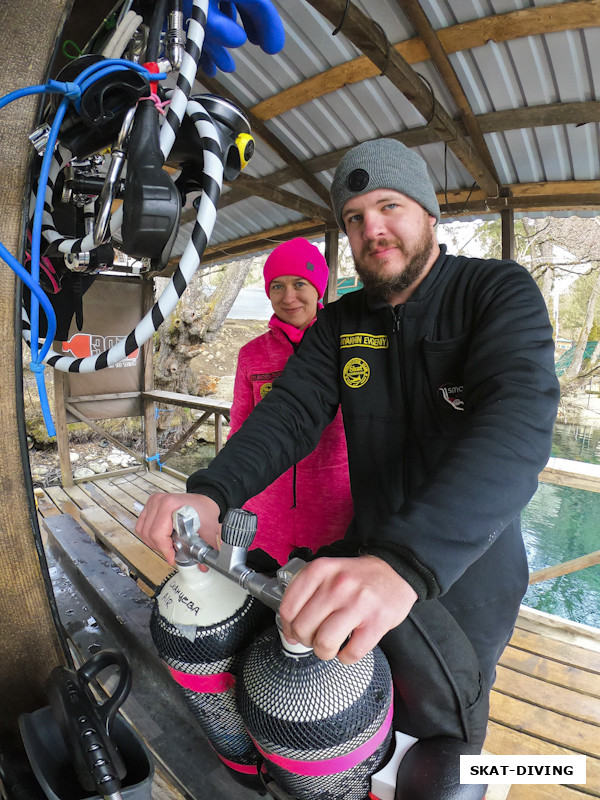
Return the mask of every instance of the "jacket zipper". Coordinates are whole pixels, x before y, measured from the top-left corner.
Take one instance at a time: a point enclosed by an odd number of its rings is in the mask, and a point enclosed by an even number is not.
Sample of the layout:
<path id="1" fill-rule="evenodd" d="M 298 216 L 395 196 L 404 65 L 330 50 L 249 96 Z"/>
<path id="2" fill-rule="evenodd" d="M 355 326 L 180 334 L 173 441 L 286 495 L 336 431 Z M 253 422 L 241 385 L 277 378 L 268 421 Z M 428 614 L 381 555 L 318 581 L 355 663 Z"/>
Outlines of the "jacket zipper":
<path id="1" fill-rule="evenodd" d="M 297 466 L 295 463 L 293 466 L 293 503 L 290 509 L 295 509 L 297 505 Z M 295 354 L 300 344 L 293 341 L 287 337 L 292 345 Z"/>
<path id="2" fill-rule="evenodd" d="M 405 306 L 399 305 L 393 308 L 393 332 L 397 338 L 398 348 L 400 379 L 403 405 L 407 422 L 410 422 L 410 411 L 406 394 L 406 378 L 404 348 L 404 341 L 401 332 Z M 402 481 L 403 497 L 406 499 L 408 495 L 407 474 L 407 465 L 406 461 L 408 448 L 404 446 L 402 456 Z M 406 424 L 407 435 L 409 435 L 410 425 Z"/>

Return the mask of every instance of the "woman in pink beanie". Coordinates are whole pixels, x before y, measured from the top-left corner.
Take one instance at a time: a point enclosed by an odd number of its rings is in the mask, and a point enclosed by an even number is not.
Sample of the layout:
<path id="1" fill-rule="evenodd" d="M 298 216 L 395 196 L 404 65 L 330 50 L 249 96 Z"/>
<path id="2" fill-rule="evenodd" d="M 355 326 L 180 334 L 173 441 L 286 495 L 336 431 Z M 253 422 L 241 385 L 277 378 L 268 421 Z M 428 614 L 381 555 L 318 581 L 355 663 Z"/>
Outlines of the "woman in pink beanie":
<path id="1" fill-rule="evenodd" d="M 307 547 L 315 551 L 321 546 L 343 538 L 353 514 L 348 472 L 346 443 L 340 410 L 324 432 L 316 449 L 244 506 L 258 516 L 258 530 L 252 548 L 261 548 L 281 564 L 286 562 L 291 551 L 299 547 Z M 264 268 L 265 290 L 275 311 L 268 324 L 269 330 L 242 347 L 239 353 L 231 412 L 231 436 L 237 431 L 257 404 L 271 388 L 273 380 L 281 374 L 288 359 L 299 345 L 305 332 L 316 320 L 317 309 L 323 307 L 320 301 L 325 291 L 329 274 L 327 263 L 317 247 L 302 238 L 295 238 L 276 247 L 266 261 Z"/>

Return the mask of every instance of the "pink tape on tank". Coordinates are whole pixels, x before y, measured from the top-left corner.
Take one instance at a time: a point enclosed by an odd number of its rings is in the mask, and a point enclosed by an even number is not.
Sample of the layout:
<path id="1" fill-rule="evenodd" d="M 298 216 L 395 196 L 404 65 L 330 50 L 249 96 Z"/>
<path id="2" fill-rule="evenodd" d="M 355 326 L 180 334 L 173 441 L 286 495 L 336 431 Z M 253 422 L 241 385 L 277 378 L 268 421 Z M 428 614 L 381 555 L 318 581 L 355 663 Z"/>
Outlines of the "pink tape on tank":
<path id="1" fill-rule="evenodd" d="M 219 753 L 215 749 L 215 752 L 219 759 L 228 767 L 238 772 L 248 774 L 258 775 L 258 770 L 256 765 L 245 765 L 236 763 L 229 760 L 225 758 Z"/>
<path id="2" fill-rule="evenodd" d="M 215 694 L 222 693 L 235 686 L 236 681 L 235 676 L 227 672 L 210 675 L 197 675 L 179 671 L 171 667 L 168 667 L 174 679 L 179 685 L 183 687 L 199 693 L 211 693 Z"/>
<path id="3" fill-rule="evenodd" d="M 300 775 L 314 777 L 330 775 L 346 771 L 352 768 L 372 755 L 383 741 L 391 728 L 393 717 L 393 703 L 391 703 L 385 721 L 379 730 L 367 741 L 350 753 L 329 759 L 314 761 L 297 760 L 291 759 L 267 752 L 260 747 L 253 738 L 253 742 L 262 755 L 270 762 L 279 766 L 292 773 Z"/>

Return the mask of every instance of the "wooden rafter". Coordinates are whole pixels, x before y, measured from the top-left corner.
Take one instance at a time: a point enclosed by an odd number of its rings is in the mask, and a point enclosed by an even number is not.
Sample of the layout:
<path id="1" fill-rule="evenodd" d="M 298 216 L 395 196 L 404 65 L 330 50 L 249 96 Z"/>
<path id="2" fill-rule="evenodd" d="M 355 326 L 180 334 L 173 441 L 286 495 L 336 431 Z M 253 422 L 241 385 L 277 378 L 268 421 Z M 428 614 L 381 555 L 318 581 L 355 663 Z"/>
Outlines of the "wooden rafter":
<path id="1" fill-rule="evenodd" d="M 520 10 L 465 22 L 435 31 L 445 52 L 449 54 L 529 36 L 553 33 L 573 29 L 575 20 L 577 30 L 600 26 L 600 0 L 575 0 L 577 1 Z M 380 71 L 368 57 L 362 56 L 320 73 L 254 105 L 250 110 L 254 117 L 264 121 L 271 119 L 305 103 L 342 88 L 379 75 Z M 410 65 L 424 61 L 431 57 L 422 38 L 416 37 L 395 44 L 394 48 Z"/>
<path id="2" fill-rule="evenodd" d="M 202 262 L 204 266 L 209 264 L 247 255 L 272 250 L 275 245 L 296 236 L 303 236 L 309 239 L 323 236 L 327 228 L 321 219 L 303 219 L 295 222 L 269 229 L 256 232 L 237 239 L 207 247 L 203 255 Z M 169 277 L 173 272 L 179 261 L 179 257 L 170 260 L 166 268 L 160 273 L 160 277 Z"/>
<path id="3" fill-rule="evenodd" d="M 334 217 L 329 207 L 324 207 L 290 191 L 284 190 L 264 179 L 255 178 L 242 173 L 230 184 L 235 186 L 235 190 L 222 195 L 218 207 L 221 210 L 234 203 L 251 196 L 260 197 L 281 206 L 297 212 L 306 217 L 320 218 L 329 228 L 337 227 Z M 194 209 L 182 212 L 180 224 L 187 224 L 196 218 L 198 212 Z"/>
<path id="4" fill-rule="evenodd" d="M 515 184 L 507 187 L 510 197 L 486 198 L 479 189 L 471 193 L 467 190 L 448 191 L 445 196 L 438 194 L 442 215 L 457 216 L 464 214 L 498 212 L 508 207 L 515 211 L 526 212 L 552 210 L 570 210 L 600 208 L 600 180 L 589 180 L 587 181 L 561 181 Z"/>
<path id="5" fill-rule="evenodd" d="M 461 121 L 477 152 L 496 182 L 500 182 L 491 156 L 479 125 L 463 88 L 451 62 L 426 14 L 417 0 L 397 0 L 398 4 L 403 10 L 425 44 L 433 62 L 459 110 Z"/>
<path id="6" fill-rule="evenodd" d="M 296 194 L 271 185 L 267 182 L 241 173 L 234 183 L 250 195 L 257 196 L 299 212 L 305 216 L 320 218 L 331 226 L 335 226 L 335 220 L 330 208 L 321 206 Z"/>
<path id="7" fill-rule="evenodd" d="M 342 30 L 346 38 L 373 61 L 392 83 L 415 107 L 431 124 L 472 177 L 475 182 L 484 190 L 487 196 L 493 197 L 499 195 L 497 181 L 466 138 L 462 130 L 432 96 L 428 88 L 420 77 L 407 62 L 389 43 L 379 27 L 352 3 L 346 4 L 346 0 L 306 0 L 335 26 L 343 17 L 344 21 Z"/>
<path id="8" fill-rule="evenodd" d="M 442 220 L 446 216 L 456 217 L 475 214 L 499 213 L 508 208 L 517 212 L 560 210 L 600 209 L 600 180 L 587 181 L 565 181 L 517 184 L 507 186 L 507 197 L 486 198 L 480 188 L 472 192 L 467 189 L 448 191 L 446 195 L 441 193 L 437 195 L 442 213 Z M 265 231 L 260 231 L 237 239 L 207 247 L 202 258 L 204 265 L 248 254 L 270 250 L 275 244 L 297 236 L 312 238 L 322 237 L 326 232 L 326 227 L 321 219 L 304 219 Z M 179 259 L 173 259 L 161 276 L 170 276 Z"/>
<path id="9" fill-rule="evenodd" d="M 476 117 L 477 123 L 483 133 L 490 133 L 521 129 L 570 124 L 579 125 L 600 121 L 600 101 L 548 104 L 526 108 L 487 113 Z M 430 124 L 410 129 L 390 135 L 410 147 L 416 147 L 440 141 L 440 137 Z M 348 148 L 341 149 L 303 162 L 306 169 L 316 173 L 334 168 Z M 249 193 L 233 185 L 233 189 L 223 198 L 221 207 L 225 207 L 248 197 Z M 294 178 L 291 169 L 285 168 L 269 175 L 269 181 L 272 185 L 284 184 Z"/>

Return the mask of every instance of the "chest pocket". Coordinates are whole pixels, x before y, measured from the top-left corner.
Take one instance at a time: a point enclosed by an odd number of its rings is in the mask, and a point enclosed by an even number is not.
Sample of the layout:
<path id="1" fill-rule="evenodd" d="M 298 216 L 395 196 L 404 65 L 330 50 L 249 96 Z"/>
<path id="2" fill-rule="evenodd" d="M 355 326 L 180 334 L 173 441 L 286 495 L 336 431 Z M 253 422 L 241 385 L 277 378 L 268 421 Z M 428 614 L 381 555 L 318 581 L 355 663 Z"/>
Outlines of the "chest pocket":
<path id="1" fill-rule="evenodd" d="M 427 377 L 431 413 L 441 435 L 453 435 L 462 429 L 469 412 L 469 400 L 464 382 L 464 364 L 467 356 L 468 344 L 468 334 L 464 334 L 459 337 L 441 341 L 433 341 L 426 338 L 423 342 L 423 355 Z"/>
<path id="2" fill-rule="evenodd" d="M 272 387 L 273 380 L 281 375 L 283 371 L 278 371 L 266 374 L 255 374 L 250 376 L 252 387 L 252 392 L 255 407 L 268 393 Z"/>

